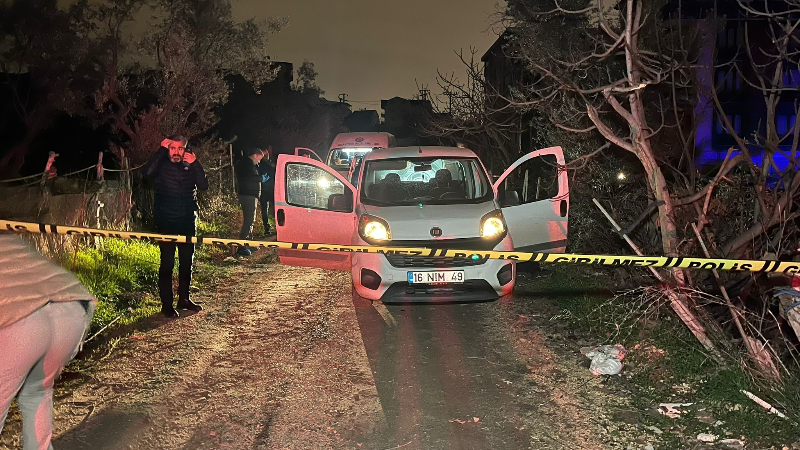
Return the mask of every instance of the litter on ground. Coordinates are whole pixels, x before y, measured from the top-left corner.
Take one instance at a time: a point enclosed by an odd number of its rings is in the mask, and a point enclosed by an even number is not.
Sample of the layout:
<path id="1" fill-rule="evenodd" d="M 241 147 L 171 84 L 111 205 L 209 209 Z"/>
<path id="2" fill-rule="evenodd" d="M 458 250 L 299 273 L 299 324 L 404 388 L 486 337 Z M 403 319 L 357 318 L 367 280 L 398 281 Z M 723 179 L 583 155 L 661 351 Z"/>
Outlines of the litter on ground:
<path id="1" fill-rule="evenodd" d="M 594 375 L 615 375 L 620 373 L 623 366 L 621 361 L 628 352 L 620 343 L 615 345 L 604 345 L 589 347 L 582 347 L 580 352 L 591 360 L 589 371 Z"/>
<path id="2" fill-rule="evenodd" d="M 678 418 L 682 414 L 686 412 L 678 408 L 686 407 L 694 404 L 692 403 L 660 403 L 658 408 L 658 412 L 671 418 Z"/>

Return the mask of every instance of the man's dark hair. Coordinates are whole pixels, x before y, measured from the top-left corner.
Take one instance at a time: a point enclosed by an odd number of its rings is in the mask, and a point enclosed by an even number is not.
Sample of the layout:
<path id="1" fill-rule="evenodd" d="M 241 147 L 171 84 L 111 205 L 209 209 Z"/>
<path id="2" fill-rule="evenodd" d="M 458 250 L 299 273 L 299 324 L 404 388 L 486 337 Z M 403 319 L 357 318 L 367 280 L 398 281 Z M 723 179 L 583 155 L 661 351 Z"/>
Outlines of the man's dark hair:
<path id="1" fill-rule="evenodd" d="M 256 147 L 248 147 L 244 149 L 243 156 L 248 157 L 259 154 L 263 154 L 262 150 Z"/>
<path id="2" fill-rule="evenodd" d="M 183 144 L 187 144 L 188 143 L 188 139 L 185 136 L 181 135 L 177 134 L 179 135 L 171 135 L 167 138 L 173 141 L 179 141 L 185 143 Z"/>

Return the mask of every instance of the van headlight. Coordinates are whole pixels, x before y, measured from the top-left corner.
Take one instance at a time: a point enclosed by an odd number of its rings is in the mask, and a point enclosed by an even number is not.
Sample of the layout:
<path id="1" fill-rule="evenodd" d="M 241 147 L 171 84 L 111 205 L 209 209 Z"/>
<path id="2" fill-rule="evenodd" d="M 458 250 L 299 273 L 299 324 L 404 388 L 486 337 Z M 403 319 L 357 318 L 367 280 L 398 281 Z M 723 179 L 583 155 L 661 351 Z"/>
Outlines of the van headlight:
<path id="1" fill-rule="evenodd" d="M 391 234 L 388 223 L 381 218 L 365 214 L 359 218 L 359 235 L 367 242 L 371 244 L 375 241 L 387 241 L 391 239 Z"/>
<path id="2" fill-rule="evenodd" d="M 502 213 L 500 210 L 495 210 L 483 216 L 480 223 L 480 231 L 481 237 L 487 238 L 499 236 L 505 234 L 506 228 Z"/>

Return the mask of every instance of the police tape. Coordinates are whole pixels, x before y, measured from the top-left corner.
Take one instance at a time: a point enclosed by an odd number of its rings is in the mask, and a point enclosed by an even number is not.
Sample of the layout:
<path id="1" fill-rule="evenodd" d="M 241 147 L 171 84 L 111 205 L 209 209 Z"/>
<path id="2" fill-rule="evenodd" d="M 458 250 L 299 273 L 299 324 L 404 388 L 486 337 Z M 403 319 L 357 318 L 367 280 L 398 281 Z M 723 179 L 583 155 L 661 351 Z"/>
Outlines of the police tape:
<path id="1" fill-rule="evenodd" d="M 444 248 L 367 246 L 244 240 L 212 237 L 192 236 L 131 232 L 14 221 L 0 220 L 0 229 L 23 233 L 59 234 L 60 235 L 143 240 L 152 242 L 191 243 L 235 247 L 241 246 L 281 250 L 305 250 L 429 257 L 437 257 L 510 260 L 521 262 L 533 261 L 537 262 L 615 266 L 651 267 L 762 272 L 776 272 L 791 275 L 800 274 L 800 262 L 719 259 L 688 257 L 624 256 L 498 251 L 491 251 Z"/>

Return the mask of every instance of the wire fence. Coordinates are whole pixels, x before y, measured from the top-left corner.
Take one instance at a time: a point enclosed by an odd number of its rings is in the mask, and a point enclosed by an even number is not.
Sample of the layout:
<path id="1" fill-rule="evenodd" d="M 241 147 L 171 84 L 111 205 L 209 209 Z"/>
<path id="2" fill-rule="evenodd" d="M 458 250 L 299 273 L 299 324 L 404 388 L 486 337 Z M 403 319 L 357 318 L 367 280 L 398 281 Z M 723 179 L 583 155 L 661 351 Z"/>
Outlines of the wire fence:
<path id="1" fill-rule="evenodd" d="M 126 173 L 134 172 L 139 170 L 147 163 L 144 163 L 136 167 L 127 169 L 115 169 L 107 168 L 99 164 L 95 164 L 82 169 L 76 170 L 63 175 L 57 175 L 52 178 L 62 178 L 75 175 L 95 169 L 100 168 L 105 172 Z M 41 172 L 36 174 L 10 179 L 1 179 L 0 184 L 5 184 L 32 179 L 40 178 L 40 180 L 28 183 L 22 184 L 22 186 L 29 186 L 39 183 L 41 180 L 48 172 Z M 211 168 L 203 168 L 207 172 L 215 172 L 232 166 L 229 164 L 225 164 L 220 166 Z"/>

